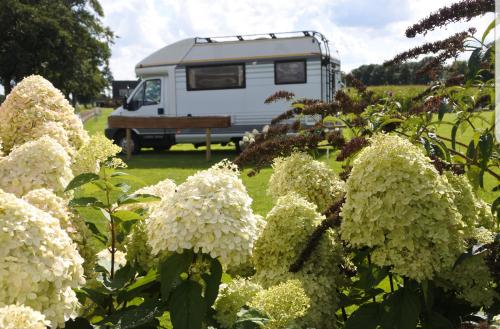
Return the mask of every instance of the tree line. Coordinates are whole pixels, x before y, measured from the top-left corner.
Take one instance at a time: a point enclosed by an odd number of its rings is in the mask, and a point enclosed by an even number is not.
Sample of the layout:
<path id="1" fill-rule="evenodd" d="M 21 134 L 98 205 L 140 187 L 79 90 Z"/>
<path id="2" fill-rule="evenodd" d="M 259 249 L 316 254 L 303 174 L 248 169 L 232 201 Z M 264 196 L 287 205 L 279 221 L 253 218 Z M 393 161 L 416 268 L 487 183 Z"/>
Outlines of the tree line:
<path id="1" fill-rule="evenodd" d="M 5 95 L 9 94 L 13 86 L 27 76 L 33 74 L 42 75 L 50 81 L 68 97 L 70 96 L 74 104 L 78 101 L 85 104 L 98 95 L 112 82 L 112 75 L 109 66 L 109 59 L 111 55 L 110 45 L 115 37 L 112 31 L 102 23 L 103 10 L 98 0 L 1 0 L 0 5 L 0 61 L 0 82 L 5 90 Z"/>
<path id="2" fill-rule="evenodd" d="M 426 74 L 417 74 L 431 58 L 427 57 L 417 61 L 411 61 L 387 66 L 376 64 L 363 65 L 351 71 L 353 76 L 367 85 L 400 85 L 423 84 L 429 83 L 432 79 Z M 458 74 L 466 74 L 467 70 L 467 62 L 457 60 L 452 63 L 445 66 L 441 74 L 441 78 L 446 79 L 457 75 Z"/>

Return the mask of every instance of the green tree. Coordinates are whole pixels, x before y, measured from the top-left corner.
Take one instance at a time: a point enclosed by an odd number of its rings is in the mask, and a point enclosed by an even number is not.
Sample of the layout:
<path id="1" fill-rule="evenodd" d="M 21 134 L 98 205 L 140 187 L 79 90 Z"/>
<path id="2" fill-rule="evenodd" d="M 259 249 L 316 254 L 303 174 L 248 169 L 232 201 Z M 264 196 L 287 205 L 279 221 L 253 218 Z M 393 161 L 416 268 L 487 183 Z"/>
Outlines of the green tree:
<path id="1" fill-rule="evenodd" d="M 74 103 L 78 98 L 90 98 L 99 94 L 110 82 L 112 78 L 108 62 L 111 54 L 110 45 L 113 41 L 114 36 L 111 30 L 103 25 L 101 19 L 104 14 L 102 8 L 97 0 L 2 0 L 0 4 L 0 69 L 0 82 L 4 87 L 6 95 L 11 91 L 12 84 L 31 74 L 40 74 L 48 79 L 68 96 L 71 94 Z"/>

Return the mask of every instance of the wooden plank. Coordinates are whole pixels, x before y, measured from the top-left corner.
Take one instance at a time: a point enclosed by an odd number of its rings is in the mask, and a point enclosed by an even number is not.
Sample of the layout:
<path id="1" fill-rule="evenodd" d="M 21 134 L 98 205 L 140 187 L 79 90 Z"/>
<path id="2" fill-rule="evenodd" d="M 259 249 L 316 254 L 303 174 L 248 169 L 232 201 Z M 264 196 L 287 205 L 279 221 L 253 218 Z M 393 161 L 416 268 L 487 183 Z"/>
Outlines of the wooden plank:
<path id="1" fill-rule="evenodd" d="M 116 116 L 110 116 L 108 119 L 108 126 L 111 128 L 163 128 L 167 129 L 170 128 L 174 129 L 197 128 L 225 128 L 230 127 L 231 123 L 230 116 L 203 116 L 181 117 L 138 117 Z"/>
<path id="2" fill-rule="evenodd" d="M 206 128 L 206 160 L 209 161 L 210 161 L 211 157 L 211 128 Z"/>

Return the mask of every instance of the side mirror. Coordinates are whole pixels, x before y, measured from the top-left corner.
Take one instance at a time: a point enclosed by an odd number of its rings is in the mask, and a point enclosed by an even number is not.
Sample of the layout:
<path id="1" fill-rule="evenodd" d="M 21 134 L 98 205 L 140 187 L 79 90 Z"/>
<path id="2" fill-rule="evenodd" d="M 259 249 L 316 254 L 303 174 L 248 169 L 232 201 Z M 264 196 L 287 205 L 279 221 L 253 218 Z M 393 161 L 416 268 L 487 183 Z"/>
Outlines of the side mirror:
<path id="1" fill-rule="evenodd" d="M 127 99 L 128 98 L 124 96 L 123 98 L 123 102 L 122 105 L 123 109 L 128 109 L 129 105 L 128 107 Z"/>

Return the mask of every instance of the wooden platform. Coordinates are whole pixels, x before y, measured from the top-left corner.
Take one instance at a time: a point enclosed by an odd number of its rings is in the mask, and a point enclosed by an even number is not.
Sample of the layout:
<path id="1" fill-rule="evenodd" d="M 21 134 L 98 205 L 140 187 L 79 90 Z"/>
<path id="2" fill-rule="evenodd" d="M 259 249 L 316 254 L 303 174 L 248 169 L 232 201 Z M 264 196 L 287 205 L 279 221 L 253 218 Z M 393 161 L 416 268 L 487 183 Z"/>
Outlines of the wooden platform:
<path id="1" fill-rule="evenodd" d="M 108 126 L 111 128 L 119 128 L 126 129 L 127 147 L 127 159 L 131 159 L 131 151 L 130 147 L 131 143 L 131 129 L 136 128 L 149 128 L 172 129 L 201 128 L 205 129 L 206 135 L 206 157 L 209 161 L 211 157 L 211 128 L 226 128 L 231 126 L 231 120 L 229 116 L 202 116 L 180 117 L 138 117 L 116 116 L 110 116 L 108 119 Z"/>

